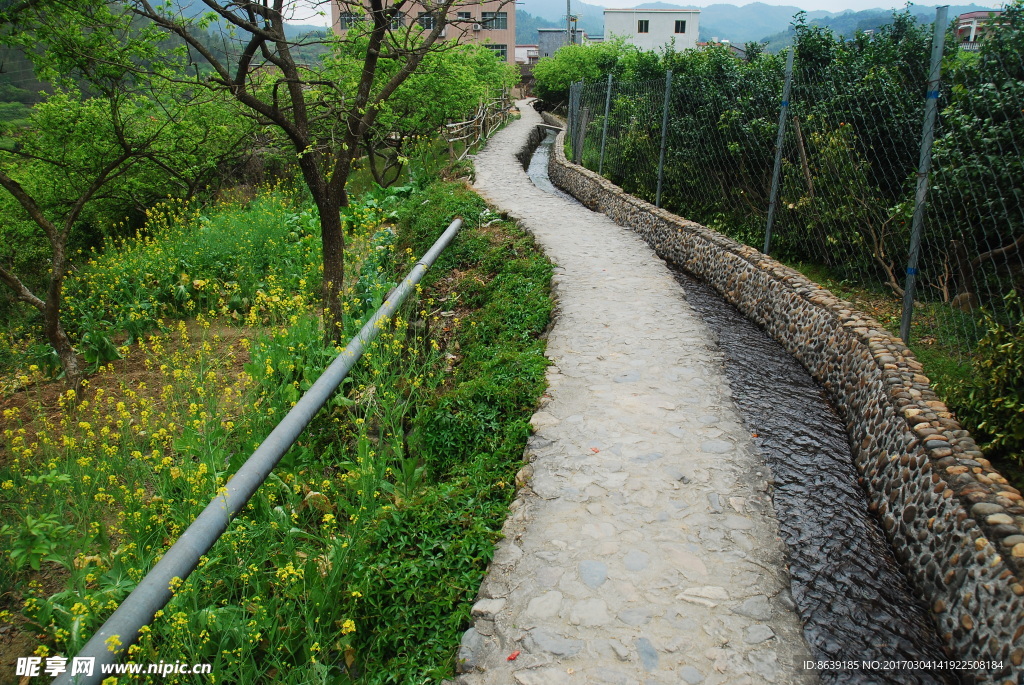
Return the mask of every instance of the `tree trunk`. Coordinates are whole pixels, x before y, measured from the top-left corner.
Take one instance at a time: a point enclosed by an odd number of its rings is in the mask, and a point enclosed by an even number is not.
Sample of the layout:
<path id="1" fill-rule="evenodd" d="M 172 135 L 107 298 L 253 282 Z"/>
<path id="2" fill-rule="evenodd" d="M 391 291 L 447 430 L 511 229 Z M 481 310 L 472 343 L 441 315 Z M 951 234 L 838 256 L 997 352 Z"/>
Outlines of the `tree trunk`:
<path id="1" fill-rule="evenodd" d="M 31 292 L 14 273 L 8 271 L 0 264 L 0 280 L 12 289 L 18 299 L 30 305 L 43 315 L 45 337 L 58 354 L 69 386 L 77 395 L 80 388 L 83 376 L 74 348 L 61 323 L 60 317 L 63 280 L 66 274 L 66 265 L 65 236 L 54 232 L 53 255 L 51 261 L 51 276 L 45 301 Z"/>
<path id="2" fill-rule="evenodd" d="M 303 177 L 317 207 L 320 217 L 323 264 L 322 299 L 322 316 L 326 342 L 333 345 L 338 344 L 344 331 L 342 298 L 344 283 L 344 258 L 345 238 L 340 219 L 340 208 L 347 205 L 347 195 L 344 191 L 344 184 L 349 174 L 344 172 L 340 187 L 334 178 L 328 183 L 322 172 L 322 157 L 315 152 L 300 157 L 299 164 Z M 347 172 L 350 168 L 350 163 L 342 167 Z M 302 141 L 296 144 L 297 150 Z"/>
<path id="3" fill-rule="evenodd" d="M 344 286 L 344 236 L 339 213 L 338 197 L 328 198 L 326 205 L 320 205 L 320 218 L 322 234 L 323 266 L 323 318 L 326 340 L 333 344 L 339 343 L 344 332 L 343 290 Z"/>
<path id="4" fill-rule="evenodd" d="M 79 365 L 76 352 L 60 322 L 58 317 L 55 321 L 51 321 L 51 317 L 48 312 L 45 317 L 45 330 L 48 342 L 54 347 L 61 361 L 68 387 L 78 395 L 82 385 L 83 373 Z"/>
<path id="5" fill-rule="evenodd" d="M 64 370 L 67 384 L 77 395 L 81 387 L 83 376 L 75 350 L 60 320 L 63 289 L 63 284 L 67 270 L 66 248 L 67 232 L 60 234 L 52 246 L 51 271 L 46 300 L 42 310 L 44 321 L 44 330 L 48 341 L 58 354 Z"/>

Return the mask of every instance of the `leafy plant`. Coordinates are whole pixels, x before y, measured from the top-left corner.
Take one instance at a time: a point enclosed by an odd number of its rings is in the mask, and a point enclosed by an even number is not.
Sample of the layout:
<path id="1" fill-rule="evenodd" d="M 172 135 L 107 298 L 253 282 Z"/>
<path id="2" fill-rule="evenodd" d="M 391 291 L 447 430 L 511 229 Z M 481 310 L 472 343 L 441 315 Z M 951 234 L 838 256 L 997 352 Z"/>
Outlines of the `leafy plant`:
<path id="1" fill-rule="evenodd" d="M 0 536 L 9 537 L 12 541 L 7 553 L 15 569 L 19 570 L 27 565 L 34 570 L 39 571 L 42 563 L 55 563 L 67 566 L 66 557 L 59 553 L 62 545 L 69 534 L 74 530 L 73 526 L 62 524 L 58 515 L 54 513 L 43 513 L 36 516 L 27 514 L 21 527 L 6 524 L 0 527 Z"/>
<path id="2" fill-rule="evenodd" d="M 973 360 L 973 375 L 967 384 L 951 389 L 952 400 L 957 413 L 979 440 L 983 449 L 995 456 L 1024 465 L 1024 303 L 1015 291 L 1005 297 L 1007 316 L 996 319 L 989 311 L 983 314 L 987 333 L 978 343 Z"/>
<path id="3" fill-rule="evenodd" d="M 108 323 L 95 319 L 91 314 L 86 314 L 82 321 L 82 331 L 79 343 L 79 350 L 86 362 L 86 371 L 93 374 L 102 366 L 109 362 L 121 359 L 120 353 L 108 334 L 110 327 Z"/>
<path id="4" fill-rule="evenodd" d="M 61 373 L 61 364 L 59 356 L 54 348 L 47 343 L 37 343 L 28 348 L 27 354 L 27 361 L 31 364 L 38 366 L 45 377 L 50 378 L 58 377 Z"/>

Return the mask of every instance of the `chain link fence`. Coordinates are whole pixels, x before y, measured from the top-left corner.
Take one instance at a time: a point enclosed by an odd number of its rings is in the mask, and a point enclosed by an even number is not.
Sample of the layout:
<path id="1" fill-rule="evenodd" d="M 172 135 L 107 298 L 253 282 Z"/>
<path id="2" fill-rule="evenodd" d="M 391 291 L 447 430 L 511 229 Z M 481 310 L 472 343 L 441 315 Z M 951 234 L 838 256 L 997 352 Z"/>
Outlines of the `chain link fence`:
<path id="1" fill-rule="evenodd" d="M 1007 295 L 1024 288 L 1024 60 L 1020 47 L 1024 26 L 983 41 L 978 52 L 967 52 L 951 41 L 945 48 L 941 84 L 928 84 L 932 29 L 898 22 L 886 35 L 838 42 L 809 30 L 802 35 L 795 56 L 789 99 L 779 111 L 786 80 L 785 56 L 755 55 L 742 60 L 723 47 L 683 54 L 665 79 L 628 83 L 608 81 L 571 88 L 569 156 L 635 195 L 760 249 L 764 249 L 777 153 L 780 162 L 770 253 L 821 280 L 866 290 L 880 305 L 871 312 L 893 331 L 899 331 L 899 306 L 910 270 L 916 280 L 912 338 L 926 345 L 938 341 L 951 354 L 965 359 L 988 327 L 983 311 L 1010 325 L 1016 316 Z M 939 100 L 927 196 L 917 268 L 907 267 L 928 93 Z"/>

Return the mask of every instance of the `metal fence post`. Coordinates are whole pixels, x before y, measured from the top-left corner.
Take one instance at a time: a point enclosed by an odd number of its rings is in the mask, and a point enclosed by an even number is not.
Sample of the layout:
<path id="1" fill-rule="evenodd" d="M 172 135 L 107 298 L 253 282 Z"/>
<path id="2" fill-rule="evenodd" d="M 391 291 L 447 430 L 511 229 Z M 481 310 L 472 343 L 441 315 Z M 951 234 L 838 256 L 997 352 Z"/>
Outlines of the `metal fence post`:
<path id="1" fill-rule="evenodd" d="M 582 81 L 572 83 L 570 87 L 570 95 L 569 99 L 567 140 L 572 150 L 572 158 L 575 159 L 576 136 L 578 125 L 579 106 L 581 97 Z"/>
<path id="2" fill-rule="evenodd" d="M 583 155 L 587 130 L 591 121 L 591 111 L 590 107 L 585 107 L 581 105 L 578 110 L 576 132 L 576 140 L 573 151 L 573 164 L 581 164 Z M 582 102 L 582 91 L 580 99 Z"/>
<path id="3" fill-rule="evenodd" d="M 605 108 L 601 143 L 598 174 L 602 176 L 606 144 L 610 106 L 612 87 L 612 74 L 609 72 L 607 80 L 607 87 Z"/>
<path id="4" fill-rule="evenodd" d="M 795 46 L 788 52 L 785 73 L 785 78 L 779 119 L 776 149 L 769 203 L 763 254 L 770 254 L 774 218 L 779 191 L 785 127 L 789 110 L 793 68 L 796 49 Z"/>
<path id="5" fill-rule="evenodd" d="M 912 228 L 904 292 L 900 335 L 904 342 L 909 344 L 917 270 L 927 195 L 930 168 L 941 73 L 941 61 L 947 24 L 947 16 L 948 6 L 936 7 L 936 17 L 934 25 L 930 68 L 927 86 L 925 112 L 922 134 Z"/>
<path id="6" fill-rule="evenodd" d="M 661 207 L 661 198 L 663 181 L 664 161 L 666 152 L 667 132 L 669 108 L 672 83 L 672 70 L 667 70 L 666 76 L 661 135 L 660 153 L 659 157 L 657 185 L 655 207 Z"/>

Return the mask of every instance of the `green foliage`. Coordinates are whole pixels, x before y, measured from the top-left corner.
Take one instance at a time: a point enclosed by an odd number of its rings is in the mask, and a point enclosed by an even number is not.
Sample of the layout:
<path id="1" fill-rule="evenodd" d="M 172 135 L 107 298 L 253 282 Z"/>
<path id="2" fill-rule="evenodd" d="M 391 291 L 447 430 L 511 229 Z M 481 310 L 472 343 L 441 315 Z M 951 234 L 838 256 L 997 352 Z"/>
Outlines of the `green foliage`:
<path id="1" fill-rule="evenodd" d="M 611 73 L 616 80 L 644 80 L 664 75 L 665 67 L 659 64 L 658 57 L 652 53 L 644 52 L 619 37 L 604 42 L 587 45 L 568 45 L 561 48 L 550 58 L 542 60 L 534 67 L 535 86 L 533 91 L 539 98 L 553 104 L 568 102 L 570 85 L 579 81 L 590 83 L 603 80 Z"/>
<path id="2" fill-rule="evenodd" d="M 451 677 L 456 646 L 507 511 L 535 403 L 544 386 L 543 331 L 552 307 L 547 291 L 552 269 L 528 237 L 492 212 L 463 185 L 430 183 L 422 190 L 380 191 L 348 211 L 352 263 L 361 264 L 362 291 L 376 293 L 405 272 L 455 213 L 467 217 L 466 228 L 405 314 L 381 325 L 379 338 L 245 509 L 143 635 L 132 655 L 135 661 L 205 660 L 225 682 L 415 683 Z M 67 585 L 55 594 L 29 588 L 22 610 L 31 627 L 62 653 L 74 653 L 341 350 L 323 345 L 321 324 L 307 301 L 283 301 L 278 309 L 247 317 L 252 329 L 232 333 L 230 311 L 214 319 L 207 313 L 120 350 L 127 360 L 102 367 L 85 402 L 60 401 L 61 419 L 9 410 L 4 438 L 18 454 L 0 466 L 0 513 L 11 522 L 0 534 L 7 549 L 3 566 L 58 563 L 68 567 Z M 135 312 L 156 296 L 174 298 L 175 283 L 152 287 L 155 271 L 191 259 L 190 283 L 181 283 L 196 310 L 209 306 L 203 291 L 222 287 L 213 276 L 219 264 L 245 281 L 261 262 L 265 281 L 295 279 L 282 265 L 295 260 L 304 231 L 319 225 L 313 212 L 269 192 L 246 206 L 211 207 L 204 215 L 170 206 L 151 213 L 149 234 L 91 259 L 81 278 Z M 459 405 L 482 420 L 452 428 L 453 455 L 444 447 L 444 408 Z M 352 298 L 346 336 L 354 332 L 367 310 Z M 146 382 L 115 372 L 128 363 L 147 370 Z M 399 219 L 396 236 L 380 223 L 393 211 Z M 27 427 L 46 437 L 30 446 Z M 15 589 L 27 576 L 8 572 Z M 196 276 L 210 276 L 210 283 L 195 287 Z M 40 524 L 38 509 L 53 515 Z"/>
<path id="3" fill-rule="evenodd" d="M 387 295 L 397 284 L 388 278 L 394 269 L 392 249 L 395 237 L 392 229 L 386 228 L 373 234 L 370 240 L 370 250 L 359 269 L 359 275 L 353 288 L 354 303 L 351 315 L 355 318 L 366 320 L 382 305 Z"/>
<path id="4" fill-rule="evenodd" d="M 442 256 L 440 273 L 454 268 L 463 275 L 456 289 L 464 306 L 482 307 L 462 345 L 463 360 L 457 371 L 458 385 L 420 413 L 415 438 L 425 453 L 425 459 L 433 474 L 457 473 L 482 455 L 504 454 L 527 435 L 529 411 L 543 387 L 544 362 L 537 339 L 548 323 L 552 306 L 548 294 L 550 264 L 532 249 L 532 241 L 506 227 L 500 242 L 465 231 Z M 428 211 L 407 215 L 403 236 L 416 252 L 422 250 L 450 220 L 460 215 L 468 222 L 498 220 L 474 193 L 458 185 L 436 185 L 428 190 Z M 518 422 L 508 423 L 509 415 L 523 416 Z"/>
<path id="5" fill-rule="evenodd" d="M 191 87 L 180 80 L 186 63 L 162 51 L 158 44 L 162 34 L 150 24 L 137 25 L 121 6 L 97 0 L 78 3 L 28 3 L 6 9 L 0 44 L 31 61 L 37 79 L 53 83 L 55 91 L 33 107 L 27 122 L 10 120 L 0 125 L 6 144 L 0 147 L 0 172 L 4 189 L 0 197 L 0 257 L 5 283 L 17 292 L 23 284 L 35 297 L 23 297 L 39 309 L 52 343 L 76 383 L 78 374 L 75 354 L 65 334 L 59 297 L 68 268 L 68 257 L 76 248 L 96 246 L 112 226 L 131 214 L 137 218 L 161 197 L 192 198 L 220 174 L 219 165 L 237 160 L 238 147 L 251 136 L 253 122 L 239 115 L 229 100 Z M 91 367 L 110 357 L 100 339 L 87 345 Z M 12 312 L 12 297 L 6 290 L 1 310 Z"/>
<path id="6" fill-rule="evenodd" d="M 28 106 L 19 102 L 0 102 L 0 123 L 9 126 L 18 126 L 28 123 L 28 119 L 32 109 Z"/>
<path id="7" fill-rule="evenodd" d="M 76 3 L 52 2 L 38 5 L 28 4 L 10 8 L 11 14 L 4 13 L 5 30 L 0 35 L 0 43 L 33 63 L 37 80 L 76 91 L 85 83 L 94 95 L 109 96 L 143 84 L 138 67 L 143 64 L 154 70 L 172 72 L 182 64 L 159 49 L 161 34 L 154 26 L 133 22 L 132 16 L 120 5 L 102 0 L 84 0 Z"/>
<path id="8" fill-rule="evenodd" d="M 207 97 L 194 99 L 183 87 L 169 86 L 155 96 L 124 95 L 115 99 L 83 97 L 76 91 L 58 91 L 34 107 L 28 128 L 10 132 L 18 141 L 20 154 L 5 157 L 7 170 L 58 224 L 61 219 L 58 208 L 76 200 L 103 171 L 124 156 L 130 157 L 116 167 L 104 186 L 104 192 L 90 204 L 79 221 L 79 228 L 96 236 L 108 231 L 130 214 L 136 216 L 162 198 L 190 198 L 217 178 L 221 164 L 231 159 L 238 145 L 253 130 L 232 104 Z"/>
<path id="9" fill-rule="evenodd" d="M 72 526 L 62 524 L 59 515 L 52 513 L 43 513 L 37 516 L 26 515 L 21 529 L 7 524 L 0 526 L 0 536 L 13 540 L 6 551 L 15 571 L 21 570 L 26 565 L 34 570 L 39 571 L 43 562 L 66 564 L 66 559 L 59 553 L 61 546 L 60 541 L 73 531 Z M 40 477 L 36 477 L 36 482 L 47 482 L 56 486 L 66 485 L 69 479 Z"/>
<path id="10" fill-rule="evenodd" d="M 949 388 L 952 403 L 959 417 L 972 432 L 988 455 L 1024 466 L 1024 303 L 1015 292 L 1006 297 L 1006 307 L 1010 324 L 997 320 L 987 311 L 984 316 L 987 333 L 977 345 L 972 362 L 973 373 L 967 383 Z"/>
<path id="11" fill-rule="evenodd" d="M 870 38 L 861 34 L 847 41 L 798 17 L 796 31 L 798 57 L 791 98 L 792 123 L 787 127 L 780 202 L 775 217 L 774 254 L 796 260 L 813 260 L 854 273 L 873 275 L 879 283 L 890 279 L 896 269 L 892 255 L 905 253 L 909 213 L 907 209 L 908 181 L 918 156 L 922 103 L 920 95 L 928 61 L 930 32 L 905 11 Z M 672 70 L 673 78 L 662 199 L 663 206 L 754 246 L 763 245 L 776 141 L 785 56 L 753 50 L 740 60 L 725 46 L 711 46 L 703 50 L 665 51 L 658 57 L 659 71 Z M 660 141 L 661 83 L 633 80 L 614 89 L 603 173 L 631 194 L 653 200 Z M 603 121 L 594 95 L 588 95 L 587 104 L 592 117 L 582 159 L 589 168 L 596 168 Z M 589 74 L 567 67 L 564 85 L 581 78 L 593 79 L 598 70 L 592 66 Z M 594 65 L 602 53 L 594 50 L 584 64 Z"/>
<path id="12" fill-rule="evenodd" d="M 238 144 L 252 130 L 231 106 L 208 97 L 197 99 L 178 86 L 169 86 L 157 94 L 84 99 L 78 92 L 58 90 L 33 108 L 28 125 L 5 129 L 17 144 L 17 150 L 0 153 L 0 170 L 20 185 L 50 223 L 58 228 L 49 236 L 10 192 L 0 190 L 0 263 L 43 300 L 53 277 L 53 253 L 67 257 L 81 250 L 98 247 L 105 239 L 123 237 L 142 224 L 147 209 L 169 198 L 190 199 L 219 177 L 220 165 L 233 158 Z M 5 286 L 0 297 L 0 312 L 7 321 L 38 326 L 40 315 L 22 304 L 17 304 Z M 106 352 L 89 360 L 90 367 L 111 357 Z M 63 323 L 74 330 L 76 314 Z M 94 346 L 88 345 L 84 352 L 90 356 Z M 61 259 L 57 268 L 62 272 L 66 265 Z"/>
<path id="13" fill-rule="evenodd" d="M 163 202 L 150 210 L 146 228 L 133 238 L 109 242 L 106 250 L 90 255 L 66 284 L 64 306 L 71 331 L 95 329 L 83 322 L 101 320 L 137 339 L 160 318 L 178 318 L 212 311 L 241 321 L 286 321 L 288 306 L 294 296 L 305 302 L 315 297 L 320 255 L 315 211 L 296 207 L 284 193 L 269 191 L 259 195 L 247 206 L 225 205 L 209 209 L 205 215 L 181 203 Z"/>
<path id="14" fill-rule="evenodd" d="M 978 302 L 978 296 L 989 292 L 1002 293 L 1024 285 L 1020 267 L 1024 262 L 1024 190 L 1019 179 L 1024 178 L 1024 121 L 1020 105 L 1024 98 L 1024 4 L 1018 0 L 1007 5 L 996 26 L 980 44 L 980 52 L 968 59 L 947 60 L 952 97 L 942 113 L 942 127 L 934 149 L 934 177 L 929 202 L 941 219 L 931 225 L 926 245 L 950 274 L 945 281 L 938 279 L 952 294 Z M 1000 304 L 997 300 L 982 303 L 996 309 Z"/>
<path id="15" fill-rule="evenodd" d="M 445 50 L 427 52 L 420 66 L 381 105 L 373 127 L 361 141 L 374 165 L 377 157 L 383 157 L 388 168 L 398 169 L 423 146 L 424 139 L 433 140 L 446 123 L 469 119 L 481 103 L 499 97 L 518 82 L 519 73 L 516 67 L 495 58 L 494 52 L 478 44 L 449 45 Z M 360 75 L 368 41 L 366 36 L 353 37 L 338 45 L 334 53 L 325 60 L 324 78 L 340 84 L 343 91 L 355 90 Z M 374 88 L 374 94 L 396 74 L 401 65 L 391 60 L 383 60 Z M 396 172 L 393 177 L 386 173 L 377 175 L 380 182 L 385 184 L 398 179 Z M 420 44 L 422 37 L 412 32 L 404 38 L 412 45 Z"/>
<path id="16" fill-rule="evenodd" d="M 404 510 L 399 508 L 378 519 L 367 542 L 367 567 L 360 569 L 372 633 L 357 642 L 375 668 L 365 679 L 373 683 L 418 682 L 425 677 L 440 678 L 450 672 L 454 646 L 469 619 L 469 609 L 498 536 L 529 429 L 528 420 L 544 387 L 543 342 L 538 339 L 548 322 L 552 306 L 548 291 L 552 268 L 526 235 L 488 210 L 480 198 L 461 185 L 438 182 L 403 208 L 398 239 L 418 253 L 456 216 L 463 216 L 467 226 L 434 268 L 425 291 L 426 301 L 464 314 L 465 319 L 430 320 L 430 326 L 456 327 L 460 360 L 440 392 L 427 400 L 412 418 L 408 449 L 423 462 L 434 485 Z M 478 225 L 491 224 L 482 232 Z"/>
<path id="17" fill-rule="evenodd" d="M 102 365 L 122 358 L 108 334 L 111 328 L 109 323 L 95 320 L 91 313 L 86 313 L 82 318 L 78 349 L 86 363 L 88 373 L 95 373 Z"/>

